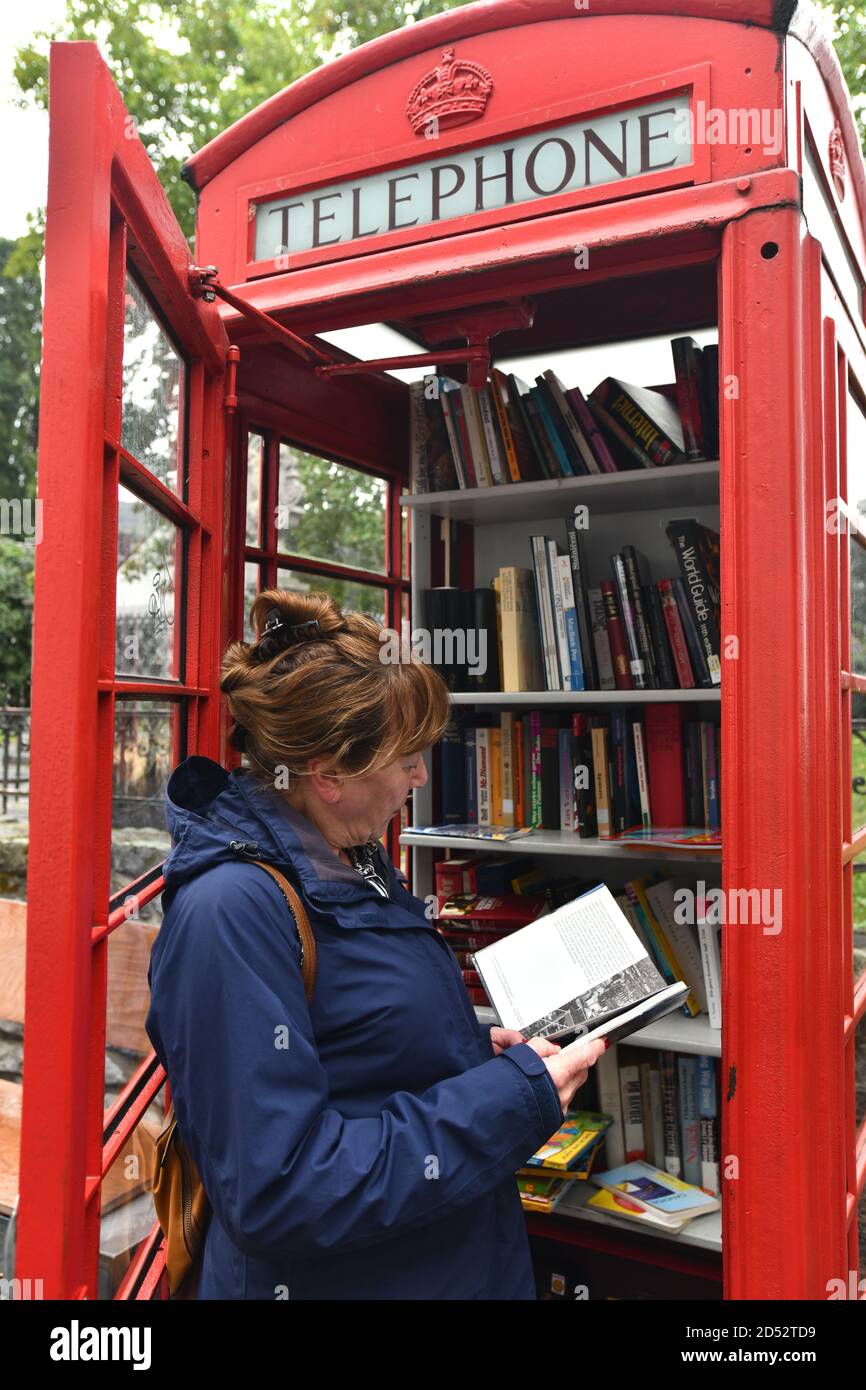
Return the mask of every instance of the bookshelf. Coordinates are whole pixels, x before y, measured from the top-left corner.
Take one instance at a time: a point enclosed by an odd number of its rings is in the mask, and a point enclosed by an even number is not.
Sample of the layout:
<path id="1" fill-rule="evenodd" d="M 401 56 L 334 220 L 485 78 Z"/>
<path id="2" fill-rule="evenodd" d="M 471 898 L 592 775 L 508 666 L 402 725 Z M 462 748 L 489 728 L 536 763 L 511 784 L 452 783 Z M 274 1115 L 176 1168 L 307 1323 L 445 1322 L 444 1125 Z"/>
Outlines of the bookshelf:
<path id="1" fill-rule="evenodd" d="M 489 586 L 502 564 L 532 568 L 529 535 L 541 533 L 556 539 L 561 553 L 567 553 L 566 527 L 578 505 L 588 508 L 590 522 L 581 539 L 591 584 L 610 577 L 609 555 L 631 543 L 643 554 L 651 581 L 678 573 L 678 562 L 663 527 L 672 517 L 689 516 L 718 532 L 720 525 L 718 458 L 674 466 L 405 495 L 411 538 L 412 631 L 422 625 L 420 595 L 435 584 L 458 584 L 476 588 Z M 433 776 L 412 797 L 412 824 L 403 830 L 399 841 L 411 849 L 413 891 L 423 897 L 435 891 L 434 860 L 443 853 L 531 856 L 555 878 L 598 874 L 616 895 L 628 881 L 663 866 L 678 878 L 721 885 L 722 850 L 677 849 L 582 838 L 567 830 L 541 829 L 511 841 L 497 841 L 418 833 L 412 828 L 440 821 Z M 454 707 L 488 713 L 511 708 L 516 714 L 539 708 L 564 713 L 571 709 L 601 713 L 615 706 L 639 707 L 673 701 L 687 708 L 687 718 L 719 720 L 721 689 L 703 688 L 636 691 L 453 691 L 450 698 Z M 595 1184 L 574 1182 L 551 1216 L 614 1229 L 622 1236 L 631 1233 L 721 1254 L 722 1210 L 694 1220 L 675 1236 L 585 1208 Z M 629 1038 L 627 1047 L 717 1058 L 721 1056 L 721 1031 L 710 1027 L 708 1016 L 678 1013 L 654 1022 Z M 558 354 L 532 351 L 538 367 L 519 371 L 528 380 L 549 365 L 565 380 L 569 368 L 558 364 Z M 448 560 L 457 522 L 470 531 L 471 581 L 464 578 L 467 542 Z M 446 570 L 432 579 L 432 556 L 443 540 Z M 496 1022 L 493 1009 L 475 1005 L 479 1022 Z M 654 380 L 673 382 L 673 370 L 659 366 Z M 641 380 L 623 368 L 624 379 Z"/>

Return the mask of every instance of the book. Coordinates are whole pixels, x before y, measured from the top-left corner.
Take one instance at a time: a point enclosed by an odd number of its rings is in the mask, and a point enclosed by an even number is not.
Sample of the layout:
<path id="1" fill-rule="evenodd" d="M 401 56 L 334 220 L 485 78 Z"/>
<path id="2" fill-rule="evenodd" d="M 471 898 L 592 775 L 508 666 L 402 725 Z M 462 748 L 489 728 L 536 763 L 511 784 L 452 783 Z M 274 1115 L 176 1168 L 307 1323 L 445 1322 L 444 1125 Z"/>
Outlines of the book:
<path id="1" fill-rule="evenodd" d="M 456 824 L 449 823 L 429 826 L 412 826 L 412 833 L 425 835 L 498 840 L 508 840 L 531 833 L 531 827 L 512 827 L 487 823 L 472 823 Z"/>
<path id="2" fill-rule="evenodd" d="M 690 1220 L 720 1209 L 720 1200 L 710 1196 L 696 1185 L 675 1177 L 644 1161 L 637 1160 L 615 1168 L 593 1174 L 591 1181 L 606 1190 L 621 1193 L 645 1210 L 650 1211 L 673 1227 L 681 1226 L 684 1219 Z"/>
<path id="3" fill-rule="evenodd" d="M 523 927 L 500 942 L 476 952 L 472 960 L 502 1026 L 518 1030 L 526 1037 L 621 1037 L 642 1027 L 650 1018 L 659 1017 L 679 1007 L 689 989 L 683 981 L 668 987 L 608 888 L 601 883 L 556 910 Z"/>
<path id="4" fill-rule="evenodd" d="M 623 428 L 640 451 L 646 455 L 650 466 L 671 466 L 687 462 L 684 446 L 683 431 L 676 405 L 659 391 L 630 384 L 609 376 L 589 394 L 590 405 L 603 407 L 609 417 Z"/>

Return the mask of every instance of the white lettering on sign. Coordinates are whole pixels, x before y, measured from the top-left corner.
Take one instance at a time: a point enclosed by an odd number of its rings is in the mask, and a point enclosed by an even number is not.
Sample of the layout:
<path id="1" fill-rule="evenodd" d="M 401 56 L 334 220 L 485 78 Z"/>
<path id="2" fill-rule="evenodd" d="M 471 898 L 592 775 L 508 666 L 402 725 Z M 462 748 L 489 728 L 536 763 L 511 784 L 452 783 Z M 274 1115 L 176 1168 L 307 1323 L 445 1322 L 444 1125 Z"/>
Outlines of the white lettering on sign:
<path id="1" fill-rule="evenodd" d="M 498 142 L 453 152 L 448 156 L 304 191 L 296 191 L 256 205 L 255 260 L 263 260 L 436 223 L 484 211 L 497 210 L 585 188 L 624 181 L 647 173 L 686 166 L 693 160 L 687 90 L 654 101 Z"/>

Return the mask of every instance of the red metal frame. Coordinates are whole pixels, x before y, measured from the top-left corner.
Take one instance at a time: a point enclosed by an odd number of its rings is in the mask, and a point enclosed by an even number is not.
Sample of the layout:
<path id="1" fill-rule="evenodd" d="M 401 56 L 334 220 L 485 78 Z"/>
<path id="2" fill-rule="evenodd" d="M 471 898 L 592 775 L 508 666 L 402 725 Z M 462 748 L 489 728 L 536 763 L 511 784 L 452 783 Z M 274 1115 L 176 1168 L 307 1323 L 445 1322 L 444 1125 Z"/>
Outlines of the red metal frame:
<path id="1" fill-rule="evenodd" d="M 866 1006 L 866 982 L 850 983 L 851 859 L 866 847 L 843 804 L 850 779 L 850 695 L 866 674 L 849 672 L 847 544 L 825 525 L 826 499 L 843 492 L 847 369 L 866 382 L 862 293 L 845 303 L 843 261 L 866 277 L 866 182 L 852 115 L 831 45 L 796 12 L 786 35 L 769 0 L 692 0 L 666 14 L 651 0 L 598 0 L 584 15 L 568 0 L 501 0 L 451 11 L 368 44 L 295 83 L 206 146 L 186 166 L 200 197 L 196 262 L 217 265 L 232 295 L 304 336 L 355 323 L 413 320 L 574 284 L 574 247 L 590 252 L 582 285 L 717 260 L 722 397 L 721 505 L 724 662 L 722 704 L 724 888 L 781 888 L 785 923 L 778 937 L 736 924 L 725 931 L 723 1069 L 724 1294 L 729 1298 L 825 1298 L 829 1281 L 857 1268 L 856 1205 L 863 1192 L 866 1127 L 854 1124 L 853 1036 Z M 402 600 L 400 486 L 405 479 L 406 413 L 393 383 L 335 373 L 328 382 L 277 347 L 236 308 L 196 303 L 189 292 L 189 254 L 106 70 L 91 44 L 54 46 L 45 333 L 39 488 L 45 503 L 45 537 L 37 553 L 25 1078 L 17 1275 L 42 1278 L 47 1296 L 94 1294 L 101 1176 L 155 1075 L 145 1068 L 107 1139 L 102 1111 L 106 939 L 123 914 L 109 909 L 110 779 L 115 702 L 120 695 L 166 696 L 166 685 L 113 677 L 116 488 L 120 479 L 187 532 L 187 668 L 171 691 L 188 709 L 188 748 L 226 759 L 216 680 L 223 641 L 241 630 L 245 509 L 243 445 L 250 422 L 312 450 L 389 478 L 386 577 L 339 569 L 341 577 L 374 579 L 388 593 L 390 625 L 399 627 Z M 455 42 L 497 75 L 491 118 L 446 136 L 438 150 L 485 144 L 493 132 L 551 125 L 562 72 L 572 81 L 571 109 L 671 89 L 670 52 L 720 107 L 783 109 L 786 139 L 776 154 L 731 143 L 697 152 L 703 182 L 556 203 L 552 199 L 492 220 L 466 218 L 395 244 L 381 237 L 277 270 L 248 263 L 249 197 L 350 169 L 388 167 L 428 153 L 407 139 L 403 106 L 413 83 Z M 126 239 L 142 280 L 189 361 L 189 497 L 171 495 L 119 446 L 119 359 Z M 844 202 L 821 170 L 837 233 L 822 246 L 804 227 L 804 122 L 823 163 L 834 122 L 849 163 Z M 153 1238 L 125 1279 L 120 1297 L 152 1297 L 161 1285 Z M 236 409 L 228 432 L 222 419 L 226 332 L 242 352 L 226 391 Z M 805 1136 L 816 1121 L 828 1141 L 818 1168 Z M 56 618 L 79 642 L 55 662 Z M 277 572 L 267 535 L 249 554 Z M 319 563 L 286 555 L 287 566 L 321 572 Z M 309 173 L 309 148 L 321 155 L 317 174 Z M 768 711 L 783 737 L 767 737 Z"/>
<path id="2" fill-rule="evenodd" d="M 36 553 L 26 991 L 20 1193 L 15 1272 L 38 1274 L 47 1297 L 96 1297 L 101 1181 L 163 1078 L 153 1073 L 132 1080 L 117 1104 L 123 1118 L 103 1115 L 108 934 L 128 920 L 123 910 L 109 911 L 114 729 L 118 698 L 176 698 L 186 707 L 187 749 L 220 756 L 220 713 L 211 678 L 227 627 L 220 548 L 211 539 L 222 535 L 222 376 L 227 339 L 215 307 L 191 304 L 186 283 L 189 250 L 102 59 L 91 43 L 52 46 L 46 289 L 38 488 L 43 501 L 44 535 Z M 115 594 L 117 555 L 117 493 L 120 480 L 187 533 L 187 575 L 177 601 L 187 628 L 186 667 L 177 683 L 115 679 Z M 188 386 L 185 426 L 189 489 L 185 500 L 170 492 L 120 446 L 121 367 L 126 263 L 130 262 L 187 360 Z M 159 891 L 159 880 L 142 893 L 142 901 Z"/>

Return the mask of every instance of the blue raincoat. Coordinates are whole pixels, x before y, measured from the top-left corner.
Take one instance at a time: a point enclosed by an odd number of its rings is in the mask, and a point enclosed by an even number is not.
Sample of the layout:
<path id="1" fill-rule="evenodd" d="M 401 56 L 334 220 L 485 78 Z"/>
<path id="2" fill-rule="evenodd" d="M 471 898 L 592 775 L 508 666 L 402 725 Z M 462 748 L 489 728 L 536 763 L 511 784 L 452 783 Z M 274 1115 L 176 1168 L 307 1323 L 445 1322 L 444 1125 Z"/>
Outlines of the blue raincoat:
<path id="1" fill-rule="evenodd" d="M 455 958 L 384 851 L 380 863 L 390 900 L 336 855 L 313 824 L 243 768 L 229 774 L 213 760 L 193 755 L 174 770 L 165 793 L 172 848 L 165 864 L 164 919 L 153 947 L 148 978 L 152 996 L 145 1029 L 170 1079 L 179 1127 L 199 1170 L 213 1210 L 206 1237 L 199 1294 L 202 1299 L 533 1299 L 535 1291 L 527 1236 L 514 1174 L 563 1120 L 557 1091 L 543 1060 L 524 1042 L 494 1056 L 488 1029 L 478 1024 Z M 282 870 L 301 894 L 318 944 L 317 983 L 310 1006 L 304 996 L 298 932 L 278 885 L 249 858 L 263 858 Z"/>

